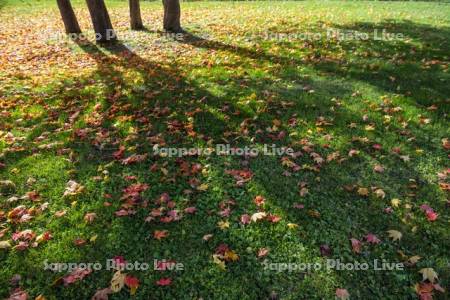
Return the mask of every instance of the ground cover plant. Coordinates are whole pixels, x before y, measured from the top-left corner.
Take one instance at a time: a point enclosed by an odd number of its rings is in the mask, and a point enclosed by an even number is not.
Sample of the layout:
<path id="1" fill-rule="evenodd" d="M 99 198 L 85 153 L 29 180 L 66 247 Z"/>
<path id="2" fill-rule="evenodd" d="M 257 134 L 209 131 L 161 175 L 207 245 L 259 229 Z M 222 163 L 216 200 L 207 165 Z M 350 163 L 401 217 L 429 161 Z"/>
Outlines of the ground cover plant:
<path id="1" fill-rule="evenodd" d="M 3 1 L 0 5 L 0 298 L 22 299 L 258 299 L 447 299 L 450 286 L 449 117 L 450 77 L 449 73 L 450 33 L 450 4 L 431 2 L 341 2 L 335 1 L 277 2 L 182 2 L 183 35 L 168 35 L 161 31 L 162 8 L 159 2 L 140 2 L 144 30 L 130 32 L 127 1 L 106 1 L 119 42 L 109 47 L 95 44 L 87 9 L 82 1 L 72 2 L 86 40 L 66 40 L 56 3 L 44 1 Z M 214 148 L 219 144 L 240 148 L 287 147 L 294 152 L 268 155 L 188 155 L 177 157 L 164 154 L 167 148 Z M 147 262 L 149 270 L 118 270 L 105 268 L 108 258 L 118 267 L 126 262 Z M 101 268 L 54 270 L 65 263 L 101 263 Z M 369 265 L 368 270 L 351 270 L 344 266 L 326 267 L 329 261 Z M 376 270 L 373 261 L 385 262 L 384 270 Z M 403 265 L 403 269 L 394 269 L 393 263 Z"/>

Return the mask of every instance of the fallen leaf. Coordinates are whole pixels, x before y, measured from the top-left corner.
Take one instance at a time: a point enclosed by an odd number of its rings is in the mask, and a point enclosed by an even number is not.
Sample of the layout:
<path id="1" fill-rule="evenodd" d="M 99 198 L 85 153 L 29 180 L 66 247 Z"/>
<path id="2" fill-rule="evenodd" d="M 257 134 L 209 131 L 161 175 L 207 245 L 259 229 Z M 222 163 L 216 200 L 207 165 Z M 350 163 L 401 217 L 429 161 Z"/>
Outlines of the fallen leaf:
<path id="1" fill-rule="evenodd" d="M 382 241 L 375 235 L 370 233 L 368 234 L 367 234 L 365 238 L 366 238 L 367 242 L 373 244 L 378 244 Z"/>
<path id="2" fill-rule="evenodd" d="M 124 274 L 123 274 L 120 270 L 115 272 L 111 280 L 111 285 L 110 287 L 112 292 L 116 293 L 120 291 L 123 287 L 125 283 L 125 279 L 126 275 Z"/>
<path id="3" fill-rule="evenodd" d="M 257 256 L 258 258 L 267 256 L 267 255 L 269 252 L 270 251 L 266 248 L 260 248 L 258 251 Z"/>
<path id="4" fill-rule="evenodd" d="M 11 244 L 9 241 L 0 241 L 0 249 L 6 249 L 11 248 L 12 245 Z"/>
<path id="5" fill-rule="evenodd" d="M 219 221 L 217 224 L 220 229 L 224 230 L 228 228 L 229 228 L 230 224 L 228 221 Z"/>
<path id="6" fill-rule="evenodd" d="M 85 269 L 77 268 L 74 270 L 69 274 L 63 277 L 62 281 L 63 279 L 64 286 L 67 286 L 75 282 L 82 280 L 93 271 L 89 269 Z"/>
<path id="7" fill-rule="evenodd" d="M 24 292 L 20 287 L 13 290 L 10 295 L 6 300 L 27 300 L 28 298 L 28 294 L 25 290 Z"/>
<path id="8" fill-rule="evenodd" d="M 370 191 L 366 188 L 364 188 L 360 187 L 360 189 L 359 187 L 357 193 L 362 196 L 368 196 L 369 192 Z"/>
<path id="9" fill-rule="evenodd" d="M 217 254 L 213 254 L 212 256 L 213 258 L 213 262 L 218 265 L 220 269 L 225 270 L 226 270 L 226 266 L 224 261 L 220 259 L 222 256 Z"/>
<path id="10" fill-rule="evenodd" d="M 415 265 L 421 258 L 420 256 L 416 255 L 415 256 L 411 256 L 408 260 L 409 263 L 413 265 Z"/>
<path id="11" fill-rule="evenodd" d="M 160 240 L 163 238 L 164 238 L 168 236 L 168 231 L 166 230 L 155 230 L 153 235 L 155 239 Z"/>
<path id="12" fill-rule="evenodd" d="M 171 285 L 172 281 L 172 279 L 170 278 L 162 278 L 155 283 L 159 286 L 166 286 Z"/>
<path id="13" fill-rule="evenodd" d="M 389 238 L 390 238 L 394 241 L 399 241 L 402 237 L 402 233 L 398 231 L 394 230 L 389 230 L 387 231 Z"/>
<path id="14" fill-rule="evenodd" d="M 243 214 L 242 216 L 241 214 L 240 221 L 241 223 L 245 225 L 250 223 L 251 219 L 251 217 L 247 214 Z"/>
<path id="15" fill-rule="evenodd" d="M 401 202 L 402 201 L 396 198 L 395 198 L 391 200 L 391 205 L 396 208 L 399 207 L 399 206 Z"/>
<path id="16" fill-rule="evenodd" d="M 84 215 L 84 220 L 88 223 L 92 223 L 94 221 L 97 216 L 97 214 L 95 213 L 86 213 L 85 217 Z"/>
<path id="17" fill-rule="evenodd" d="M 135 277 L 130 275 L 126 275 L 124 282 L 126 286 L 130 288 L 130 295 L 134 295 L 135 294 L 137 289 L 139 286 L 139 282 L 138 278 Z"/>
<path id="18" fill-rule="evenodd" d="M 345 289 L 337 288 L 335 292 L 337 298 L 339 299 L 346 300 L 350 298 L 350 296 L 349 292 Z"/>
<path id="19" fill-rule="evenodd" d="M 225 260 L 230 261 L 235 261 L 239 260 L 239 256 L 237 255 L 235 251 L 231 250 L 227 250 L 224 255 L 225 256 L 223 256 Z"/>
<path id="20" fill-rule="evenodd" d="M 110 287 L 103 289 L 96 291 L 96 292 L 92 298 L 91 300 L 108 300 L 109 296 L 109 294 L 113 293 L 113 292 Z"/>
<path id="21" fill-rule="evenodd" d="M 434 283 L 435 280 L 438 279 L 438 275 L 434 270 L 433 268 L 423 268 L 418 272 L 421 273 L 423 277 L 423 281 L 427 280 L 432 283 Z"/>
<path id="22" fill-rule="evenodd" d="M 294 229 L 299 227 L 299 225 L 294 223 L 288 223 L 287 226 L 289 229 Z"/>
<path id="23" fill-rule="evenodd" d="M 258 213 L 254 213 L 251 217 L 251 221 L 256 222 L 259 220 L 260 220 L 266 217 L 266 213 L 264 212 L 256 212 Z"/>
<path id="24" fill-rule="evenodd" d="M 257 206 L 261 206 L 265 204 L 265 198 L 259 195 L 254 198 L 254 202 Z"/>
<path id="25" fill-rule="evenodd" d="M 350 239 L 351 243 L 352 249 L 354 253 L 359 253 L 357 254 L 361 253 L 361 247 L 362 245 L 360 241 L 354 238 L 352 238 Z"/>
<path id="26" fill-rule="evenodd" d="M 205 235 L 204 235 L 202 239 L 205 241 L 207 241 L 213 237 L 213 234 L 207 234 Z"/>

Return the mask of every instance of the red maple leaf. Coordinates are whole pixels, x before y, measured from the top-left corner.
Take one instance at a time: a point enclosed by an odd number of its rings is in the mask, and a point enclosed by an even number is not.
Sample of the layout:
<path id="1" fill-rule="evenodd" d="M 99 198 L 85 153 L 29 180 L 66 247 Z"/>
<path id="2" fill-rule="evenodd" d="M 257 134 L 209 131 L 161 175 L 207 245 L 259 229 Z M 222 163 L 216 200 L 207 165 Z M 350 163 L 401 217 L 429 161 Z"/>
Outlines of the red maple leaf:
<path id="1" fill-rule="evenodd" d="M 367 242 L 371 243 L 372 244 L 379 244 L 381 241 L 377 236 L 371 233 L 370 233 L 368 234 L 367 234 L 365 238 L 366 238 Z"/>
<path id="2" fill-rule="evenodd" d="M 162 286 L 166 286 L 171 285 L 172 281 L 172 279 L 170 278 L 162 278 L 156 282 L 157 285 Z"/>

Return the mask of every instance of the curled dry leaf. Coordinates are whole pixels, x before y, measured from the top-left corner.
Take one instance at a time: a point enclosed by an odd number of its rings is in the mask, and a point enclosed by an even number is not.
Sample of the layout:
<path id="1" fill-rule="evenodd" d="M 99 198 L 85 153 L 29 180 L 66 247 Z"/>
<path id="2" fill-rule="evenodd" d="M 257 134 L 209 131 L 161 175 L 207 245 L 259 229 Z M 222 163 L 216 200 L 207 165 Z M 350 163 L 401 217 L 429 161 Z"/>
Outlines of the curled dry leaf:
<path id="1" fill-rule="evenodd" d="M 78 268 L 74 270 L 69 274 L 62 278 L 65 287 L 75 282 L 82 280 L 93 271 L 89 269 L 84 269 Z"/>
<path id="2" fill-rule="evenodd" d="M 266 213 L 264 212 L 256 212 L 258 213 L 254 213 L 251 217 L 251 221 L 256 222 L 259 220 L 260 220 L 266 217 Z"/>
<path id="3" fill-rule="evenodd" d="M 352 238 L 350 239 L 353 252 L 358 254 L 361 253 L 361 248 L 362 244 L 358 239 Z"/>
<path id="4" fill-rule="evenodd" d="M 121 271 L 120 270 L 115 272 L 111 280 L 111 285 L 110 287 L 112 292 L 116 293 L 120 291 L 123 287 L 125 283 L 125 280 L 126 274 L 121 273 Z"/>
<path id="5" fill-rule="evenodd" d="M 153 235 L 155 239 L 160 240 L 168 236 L 168 231 L 166 230 L 155 230 Z"/>
<path id="6" fill-rule="evenodd" d="M 109 294 L 113 293 L 113 292 L 110 287 L 103 289 L 96 291 L 96 292 L 92 298 L 91 300 L 108 300 L 109 296 Z"/>
<path id="7" fill-rule="evenodd" d="M 97 216 L 97 214 L 95 213 L 86 213 L 85 217 L 84 215 L 84 220 L 88 223 L 93 223 L 93 222 Z"/>
<path id="8" fill-rule="evenodd" d="M 267 256 L 267 255 L 269 252 L 270 251 L 266 248 L 260 248 L 258 251 L 257 256 L 258 258 Z"/>
<path id="9" fill-rule="evenodd" d="M 205 235 L 204 235 L 202 239 L 205 241 L 207 241 L 213 237 L 213 234 L 207 234 Z"/>
<path id="10" fill-rule="evenodd" d="M 346 289 L 338 288 L 337 288 L 335 292 L 337 298 L 339 299 L 346 300 L 350 298 L 350 294 L 349 293 Z"/>
<path id="11" fill-rule="evenodd" d="M 251 219 L 251 217 L 247 214 L 243 214 L 242 216 L 241 214 L 240 221 L 241 223 L 245 225 L 250 223 Z"/>

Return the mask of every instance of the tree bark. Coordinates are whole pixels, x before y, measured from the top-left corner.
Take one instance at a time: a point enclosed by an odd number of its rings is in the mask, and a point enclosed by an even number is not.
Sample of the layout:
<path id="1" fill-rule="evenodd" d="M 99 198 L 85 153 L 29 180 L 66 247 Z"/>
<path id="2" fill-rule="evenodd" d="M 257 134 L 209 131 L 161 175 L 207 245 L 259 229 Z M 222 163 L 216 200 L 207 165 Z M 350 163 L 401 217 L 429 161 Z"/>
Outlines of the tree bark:
<path id="1" fill-rule="evenodd" d="M 181 9 L 179 0 L 163 0 L 164 12 L 163 28 L 167 31 L 172 32 L 182 32 L 182 29 L 180 23 Z"/>
<path id="2" fill-rule="evenodd" d="M 67 34 L 74 33 L 81 33 L 81 29 L 80 28 L 75 14 L 72 7 L 70 0 L 57 0 L 57 4 L 63 21 L 65 27 L 65 31 Z"/>
<path id="3" fill-rule="evenodd" d="M 139 0 L 129 0 L 130 12 L 130 17 L 131 29 L 136 30 L 140 30 L 144 28 L 141 16 L 140 8 L 140 4 Z"/>
<path id="4" fill-rule="evenodd" d="M 117 40 L 117 37 L 113 29 L 111 22 L 104 0 L 86 0 L 87 5 L 89 10 L 96 35 L 96 41 L 100 43 L 113 42 Z"/>

